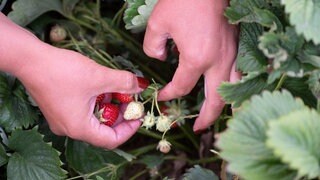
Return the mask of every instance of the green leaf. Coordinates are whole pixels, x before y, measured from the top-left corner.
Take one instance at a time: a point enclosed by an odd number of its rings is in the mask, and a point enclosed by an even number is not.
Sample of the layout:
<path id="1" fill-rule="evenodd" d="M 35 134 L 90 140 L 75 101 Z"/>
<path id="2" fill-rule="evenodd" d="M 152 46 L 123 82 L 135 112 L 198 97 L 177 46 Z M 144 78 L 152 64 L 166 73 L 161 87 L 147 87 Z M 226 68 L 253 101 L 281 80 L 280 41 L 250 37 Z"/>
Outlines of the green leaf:
<path id="1" fill-rule="evenodd" d="M 144 30 L 147 24 L 147 22 L 152 11 L 158 0 L 127 0 L 128 5 L 126 11 L 125 9 L 124 16 L 125 28 L 127 29 L 131 29 L 137 31 L 139 31 Z"/>
<path id="2" fill-rule="evenodd" d="M 236 61 L 237 63 L 237 69 L 243 72 L 259 71 L 263 70 L 266 66 L 268 62 L 267 63 L 267 59 L 264 55 L 261 50 L 259 50 L 257 46 L 258 42 L 258 38 L 262 35 L 263 29 L 263 27 L 255 23 L 242 23 L 240 26 L 240 39 L 238 53 Z"/>
<path id="3" fill-rule="evenodd" d="M 320 45 L 316 46 L 312 45 L 313 44 L 308 44 L 303 51 L 299 55 L 299 60 L 303 63 L 307 63 L 312 65 L 317 68 L 320 68 Z"/>
<path id="4" fill-rule="evenodd" d="M 282 25 L 280 21 L 275 14 L 268 10 L 268 8 L 270 8 L 269 4 L 263 0 L 233 0 L 230 2 L 230 6 L 226 9 L 225 14 L 229 19 L 229 23 L 237 24 L 241 22 L 250 23 L 257 23 L 263 26 L 275 29 L 278 29 L 280 32 L 283 28 Z"/>
<path id="5" fill-rule="evenodd" d="M 233 107 L 239 107 L 242 103 L 244 101 L 248 99 L 253 95 L 261 93 L 264 90 L 270 90 L 275 88 L 275 85 L 271 85 L 267 84 L 267 76 L 265 73 L 261 74 L 257 72 L 253 73 L 250 73 L 240 81 L 236 83 L 228 83 L 226 82 L 221 84 L 218 90 L 219 93 L 226 102 L 230 104 L 233 104 Z"/>
<path id="6" fill-rule="evenodd" d="M 80 0 L 62 0 L 62 5 L 63 13 L 67 15 L 71 15 L 73 10 L 75 6 L 79 1 Z"/>
<path id="7" fill-rule="evenodd" d="M 268 84 L 273 83 L 277 79 L 283 74 L 285 74 L 291 77 L 303 77 L 303 76 L 307 70 L 303 64 L 297 57 L 301 50 L 304 44 L 304 40 L 302 36 L 298 36 L 295 32 L 293 28 L 287 26 L 286 32 L 276 33 L 271 31 L 265 33 L 259 38 L 260 42 L 258 46 L 260 50 L 262 50 L 265 56 L 272 60 L 272 70 L 270 67 L 270 74 L 268 78 Z"/>
<path id="8" fill-rule="evenodd" d="M 214 174 L 214 172 L 208 169 L 203 168 L 198 165 L 195 165 L 194 167 L 187 170 L 188 172 L 183 176 L 183 180 L 202 180 L 200 179 L 207 180 L 219 180 L 218 176 Z"/>
<path id="9" fill-rule="evenodd" d="M 13 9 L 8 15 L 8 17 L 16 23 L 22 26 L 26 26 L 27 25 L 38 17 L 46 12 L 51 11 L 56 11 L 62 14 L 63 13 L 62 9 L 62 5 L 60 0 L 16 0 L 12 5 L 12 9 Z"/>
<path id="10" fill-rule="evenodd" d="M 290 16 L 290 23 L 295 26 L 297 33 L 302 34 L 303 34 L 306 39 L 308 40 L 312 40 L 314 43 L 319 44 L 320 42 L 320 37 L 318 31 L 319 31 L 320 7 L 320 1 L 312 0 L 281 0 L 281 4 L 285 5 L 285 10 Z"/>
<path id="11" fill-rule="evenodd" d="M 7 163 L 8 159 L 8 157 L 4 148 L 2 144 L 0 142 L 0 167 Z"/>
<path id="12" fill-rule="evenodd" d="M 9 180 L 15 180 L 13 179 L 22 180 L 38 180 L 49 180 L 62 179 L 66 176 L 64 170 L 60 168 L 62 164 L 59 158 L 59 153 L 48 144 L 43 142 L 41 134 L 38 133 L 36 129 L 24 131 L 25 130 L 14 130 L 9 140 L 9 148 L 14 152 L 10 158 L 7 168 L 7 175 Z"/>
<path id="13" fill-rule="evenodd" d="M 133 155 L 119 149 L 115 149 L 111 151 L 113 151 L 113 152 L 127 160 L 129 162 L 130 162 L 135 159 L 136 159 L 136 156 Z"/>
<path id="14" fill-rule="evenodd" d="M 272 149 L 266 146 L 267 137 L 266 132 L 269 129 L 268 122 L 276 121 L 283 116 L 306 107 L 300 99 L 296 99 L 287 91 L 279 92 L 277 91 L 273 93 L 267 92 L 263 92 L 261 96 L 255 96 L 249 101 L 243 104 L 239 110 L 235 113 L 233 118 L 228 121 L 228 128 L 225 132 L 221 134 L 216 145 L 221 149 L 220 156 L 224 159 L 229 162 L 229 169 L 232 173 L 237 174 L 246 179 L 257 179 L 261 180 L 280 179 L 285 179 L 292 180 L 296 176 L 296 172 L 292 170 L 289 166 L 281 162 L 280 158 L 275 156 Z"/>
<path id="15" fill-rule="evenodd" d="M 29 103 L 28 98 L 25 92 L 24 88 L 20 82 L 12 76 L 4 73 L 0 73 L 0 126 L 4 127 L 6 131 L 11 131 L 17 128 L 28 127 L 31 125 L 33 125 L 38 118 L 38 111 Z"/>
<path id="16" fill-rule="evenodd" d="M 124 161 L 124 159 L 112 151 L 108 151 L 100 148 L 93 147 L 86 143 L 69 139 L 68 140 L 66 148 L 66 153 L 65 151 L 67 161 L 70 167 L 74 169 L 76 171 L 81 174 L 90 173 L 98 170 L 106 166 L 106 164 L 116 164 L 120 163 Z M 99 173 L 99 175 L 103 176 L 107 176 L 108 172 L 103 172 L 105 173 Z"/>
<path id="17" fill-rule="evenodd" d="M 266 2 L 263 0 L 231 0 L 230 2 L 230 6 L 226 9 L 225 14 L 228 18 L 231 23 L 238 23 L 244 17 L 250 15 L 253 11 L 254 8 L 264 8 L 268 6 Z"/>
<path id="18" fill-rule="evenodd" d="M 316 107 L 317 103 L 317 100 L 312 93 L 313 92 L 309 89 L 308 82 L 308 78 L 286 78 L 282 86 L 282 88 L 288 90 L 292 95 L 296 97 L 300 97 L 304 102 L 307 105 L 311 107 Z"/>
<path id="19" fill-rule="evenodd" d="M 164 156 L 162 155 L 146 155 L 142 156 L 139 160 L 139 162 L 144 164 L 148 167 L 147 168 L 151 169 L 160 165 L 164 162 Z"/>
<path id="20" fill-rule="evenodd" d="M 319 100 L 320 100 L 320 70 L 319 70 L 312 72 L 307 82 L 314 96 Z"/>
<path id="21" fill-rule="evenodd" d="M 289 164 L 290 168 L 297 170 L 299 177 L 305 177 L 305 176 L 309 179 L 320 177 L 320 133 L 320 115 L 315 111 L 305 108 L 289 114 L 280 118 L 278 121 L 273 121 L 269 123 L 270 128 L 267 132 L 268 138 L 267 143 L 268 147 L 272 148 L 277 156 L 281 158 L 283 162 Z"/>

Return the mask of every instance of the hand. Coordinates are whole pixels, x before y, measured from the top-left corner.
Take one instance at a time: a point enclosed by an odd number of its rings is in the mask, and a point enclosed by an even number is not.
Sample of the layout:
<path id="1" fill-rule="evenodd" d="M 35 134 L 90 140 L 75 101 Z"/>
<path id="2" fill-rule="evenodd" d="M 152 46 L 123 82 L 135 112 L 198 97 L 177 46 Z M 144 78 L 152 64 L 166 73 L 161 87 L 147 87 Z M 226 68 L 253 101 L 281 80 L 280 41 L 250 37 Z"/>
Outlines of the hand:
<path id="1" fill-rule="evenodd" d="M 42 44 L 38 50 L 37 56 L 33 57 L 33 61 L 30 65 L 26 65 L 15 74 L 22 82 L 28 91 L 35 100 L 48 122 L 51 130 L 58 135 L 65 135 L 75 139 L 85 141 L 93 145 L 109 149 L 113 149 L 128 140 L 137 130 L 140 126 L 140 121 L 123 121 L 112 128 L 100 123 L 93 113 L 94 112 L 95 100 L 98 95 L 102 93 L 119 92 L 124 93 L 136 93 L 142 90 L 138 86 L 138 82 L 136 76 L 129 72 L 110 69 L 99 65 L 81 54 L 72 51 L 60 49 L 48 45 Z"/>
<path id="2" fill-rule="evenodd" d="M 176 44 L 180 52 L 179 59 L 179 65 L 173 77 L 172 81 L 165 86 L 159 93 L 159 100 L 168 100 L 180 97 L 189 93 L 203 74 L 205 78 L 205 100 L 202 106 L 199 116 L 196 121 L 193 128 L 194 131 L 202 130 L 211 125 L 220 114 L 224 104 L 221 98 L 217 92 L 217 87 L 224 81 L 235 81 L 240 75 L 235 72 L 233 65 L 237 49 L 237 42 L 238 32 L 236 27 L 229 25 L 223 14 L 228 4 L 227 0 L 168 0 L 160 0 L 156 5 L 149 19 L 144 41 L 144 50 L 147 55 L 162 60 L 166 59 L 166 49 L 165 47 L 167 39 L 172 38 Z"/>

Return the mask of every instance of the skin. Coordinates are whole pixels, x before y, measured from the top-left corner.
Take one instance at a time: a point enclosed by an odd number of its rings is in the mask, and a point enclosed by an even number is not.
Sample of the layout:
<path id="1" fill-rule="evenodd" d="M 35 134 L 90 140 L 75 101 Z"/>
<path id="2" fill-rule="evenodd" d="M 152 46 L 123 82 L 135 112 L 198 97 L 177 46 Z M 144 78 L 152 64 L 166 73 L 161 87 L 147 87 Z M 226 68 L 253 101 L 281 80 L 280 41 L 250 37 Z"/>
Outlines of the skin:
<path id="1" fill-rule="evenodd" d="M 240 74 L 236 72 L 234 63 L 237 47 L 238 30 L 235 26 L 229 25 L 223 14 L 224 10 L 228 5 L 228 1 L 224 0 L 186 0 L 159 0 L 154 9 L 148 22 L 143 47 L 146 54 L 151 57 L 161 60 L 165 60 L 167 55 L 167 50 L 165 46 L 168 39 L 172 38 L 176 44 L 180 52 L 179 61 L 179 65 L 171 81 L 159 93 L 159 99 L 164 101 L 169 100 L 183 96 L 189 93 L 196 84 L 200 77 L 203 75 L 205 80 L 205 98 L 199 116 L 196 120 L 193 128 L 194 132 L 203 130 L 210 126 L 220 114 L 225 104 L 217 92 L 218 86 L 224 81 L 229 81 L 233 82 L 240 78 Z"/>
<path id="2" fill-rule="evenodd" d="M 130 72 L 110 69 L 99 65 L 92 60 L 76 52 L 57 48 L 44 43 L 38 39 L 29 32 L 13 23 L 6 17 L 0 13 L 0 34 L 5 35 L 0 37 L 0 70 L 6 72 L 10 73 L 18 78 L 24 85 L 38 105 L 48 122 L 51 130 L 58 135 L 68 136 L 74 139 L 85 141 L 93 145 L 109 149 L 115 148 L 126 141 L 137 131 L 141 124 L 140 121 L 122 121 L 112 128 L 99 123 L 99 122 L 93 114 L 95 101 L 96 97 L 102 93 L 107 93 L 107 97 L 110 97 L 110 92 L 133 93 L 137 93 L 141 91 L 136 76 Z"/>

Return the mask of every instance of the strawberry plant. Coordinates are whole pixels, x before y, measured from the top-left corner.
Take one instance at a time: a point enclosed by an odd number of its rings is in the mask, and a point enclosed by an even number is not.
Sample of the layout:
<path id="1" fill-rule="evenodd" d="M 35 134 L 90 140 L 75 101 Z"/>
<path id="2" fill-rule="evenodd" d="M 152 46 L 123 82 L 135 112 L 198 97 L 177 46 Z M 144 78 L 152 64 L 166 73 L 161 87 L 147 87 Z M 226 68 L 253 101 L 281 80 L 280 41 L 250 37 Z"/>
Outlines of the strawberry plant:
<path id="1" fill-rule="evenodd" d="M 166 102 L 158 102 L 157 96 L 159 89 L 171 79 L 177 64 L 178 49 L 173 42 L 169 42 L 167 62 L 160 62 L 152 60 L 143 53 L 142 46 L 143 35 L 148 19 L 157 0 L 129 0 L 125 1 L 109 0 L 86 1 L 82 0 L 20 0 L 10 1 L 0 0 L 0 10 L 5 7 L 4 11 L 16 23 L 28 29 L 42 40 L 60 48 L 71 49 L 89 57 L 99 64 L 112 68 L 131 71 L 138 76 L 139 85 L 144 91 L 139 94 L 123 94 L 115 92 L 110 98 L 102 94 L 97 97 L 95 114 L 99 120 L 109 126 L 113 126 L 121 112 L 127 120 L 139 118 L 142 122 L 142 126 L 132 138 L 118 149 L 106 150 L 66 137 L 55 136 L 50 130 L 45 118 L 19 80 L 9 74 L 0 73 L 0 179 L 166 179 L 172 178 L 183 179 L 320 179 L 320 173 L 320 113 L 320 39 L 317 32 L 320 26 L 320 2 L 308 0 L 230 0 L 230 5 L 225 11 L 225 15 L 230 23 L 237 24 L 240 30 L 238 52 L 236 59 L 237 70 L 243 73 L 242 79 L 235 83 L 223 82 L 218 91 L 227 104 L 220 116 L 211 127 L 201 134 L 195 134 L 192 130 L 193 120 L 197 115 L 204 97 L 202 79 L 190 94 L 180 99 Z M 122 104 L 127 104 L 125 109 L 121 111 Z"/>

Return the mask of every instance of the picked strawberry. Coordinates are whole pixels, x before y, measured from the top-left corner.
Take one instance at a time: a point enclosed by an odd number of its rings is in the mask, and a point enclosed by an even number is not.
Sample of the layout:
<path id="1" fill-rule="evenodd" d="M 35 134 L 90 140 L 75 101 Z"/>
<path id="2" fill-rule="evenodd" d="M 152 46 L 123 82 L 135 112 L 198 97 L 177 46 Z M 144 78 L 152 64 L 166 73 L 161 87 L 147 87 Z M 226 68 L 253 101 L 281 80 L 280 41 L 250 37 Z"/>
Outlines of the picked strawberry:
<path id="1" fill-rule="evenodd" d="M 120 110 L 118 106 L 114 104 L 108 103 L 106 103 L 102 105 L 98 113 L 99 118 L 98 116 L 100 122 L 108 126 L 112 126 L 116 121 L 119 115 Z"/>
<path id="2" fill-rule="evenodd" d="M 98 105 L 103 102 L 104 98 L 105 98 L 105 94 L 101 94 L 97 96 L 96 100 L 96 104 L 98 104 Z"/>
<path id="3" fill-rule="evenodd" d="M 131 120 L 138 119 L 142 117 L 144 113 L 144 106 L 141 102 L 135 101 L 131 102 L 130 102 L 127 107 L 124 113 L 124 119 L 127 120 Z"/>
<path id="4" fill-rule="evenodd" d="M 129 94 L 117 93 L 112 93 L 112 98 L 120 102 L 121 103 L 129 103 L 133 101 L 134 99 L 133 100 L 133 95 Z"/>
<path id="5" fill-rule="evenodd" d="M 145 89 L 150 85 L 150 81 L 148 79 L 141 77 L 137 77 L 138 81 L 138 84 L 141 89 Z"/>

